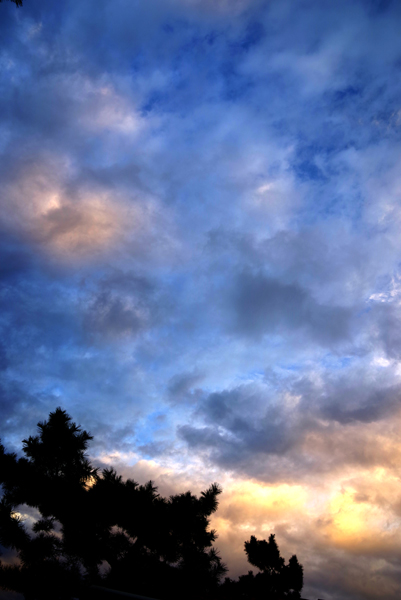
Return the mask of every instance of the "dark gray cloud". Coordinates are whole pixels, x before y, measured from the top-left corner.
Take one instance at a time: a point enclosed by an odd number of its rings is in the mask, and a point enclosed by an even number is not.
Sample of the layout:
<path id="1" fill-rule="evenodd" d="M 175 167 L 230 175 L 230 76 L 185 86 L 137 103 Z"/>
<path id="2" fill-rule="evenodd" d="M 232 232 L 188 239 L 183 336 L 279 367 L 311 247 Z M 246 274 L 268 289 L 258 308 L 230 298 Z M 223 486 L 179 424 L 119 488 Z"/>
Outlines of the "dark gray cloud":
<path id="1" fill-rule="evenodd" d="M 386 420 L 392 415 L 399 413 L 401 398 L 401 386 L 388 384 L 385 373 L 378 373 L 368 382 L 368 374 L 362 370 L 342 375 L 327 374 L 324 382 L 317 383 L 313 375 L 309 378 L 290 375 L 283 379 L 274 381 L 274 385 L 248 384 L 226 391 L 212 393 L 199 400 L 198 406 L 193 414 L 196 422 L 180 425 L 178 434 L 192 450 L 203 452 L 209 461 L 233 472 L 255 476 L 267 481 L 282 480 L 302 480 L 308 472 L 310 477 L 318 473 L 333 473 L 346 464 L 364 467 L 382 464 L 392 464 L 391 448 L 379 452 L 380 441 L 377 435 L 386 431 Z M 379 427 L 372 436 L 370 451 L 365 445 L 366 439 L 362 425 Z"/>
<path id="2" fill-rule="evenodd" d="M 243 385 L 230 391 L 209 394 L 198 406 L 196 413 L 204 422 L 204 426 L 182 425 L 179 429 L 179 434 L 192 448 L 207 452 L 213 462 L 232 470 L 242 472 L 254 469 L 260 470 L 255 464 L 270 454 L 285 457 L 301 440 L 302 436 L 306 433 L 297 421 L 299 414 L 296 408 L 296 417 L 293 410 L 277 401 L 267 387 L 253 385 Z"/>
<path id="3" fill-rule="evenodd" d="M 142 326 L 142 320 L 140 315 L 135 309 L 135 307 L 124 306 L 123 300 L 118 297 L 113 297 L 111 293 L 104 292 L 98 295 L 88 309 L 84 325 L 91 333 L 99 333 L 103 336 L 117 336 L 127 334 L 134 335 L 139 332 Z"/>
<path id="4" fill-rule="evenodd" d="M 359 421 L 368 423 L 385 418 L 398 411 L 401 404 L 401 387 L 398 385 L 390 388 L 371 391 L 361 384 L 362 389 L 352 386 L 344 385 L 346 386 L 338 386 L 333 395 L 327 394 L 327 400 L 322 402 L 321 407 L 322 417 L 345 424 Z"/>
<path id="5" fill-rule="evenodd" d="M 398 291 L 394 300 L 390 297 L 390 302 L 383 302 L 384 298 L 379 298 L 379 302 L 374 303 L 370 308 L 372 315 L 372 319 L 378 324 L 374 335 L 374 343 L 381 347 L 388 358 L 398 360 L 401 354 L 401 326 L 400 322 L 401 312 L 397 300 Z"/>
<path id="6" fill-rule="evenodd" d="M 172 404 L 183 402 L 187 403 L 196 402 L 199 395 L 203 395 L 203 391 L 200 389 L 199 385 L 204 377 L 199 373 L 193 372 L 191 373 L 183 373 L 174 375 L 171 379 L 168 386 L 168 393 Z"/>
<path id="7" fill-rule="evenodd" d="M 258 337 L 268 334 L 282 335 L 290 331 L 295 335 L 304 329 L 313 339 L 322 344 L 331 345 L 348 340 L 350 333 L 351 311 L 342 307 L 334 306 L 325 306 L 316 302 L 307 291 L 297 284 L 287 284 L 266 276 L 261 273 L 242 272 L 236 279 L 232 299 L 234 314 L 234 327 L 240 334 L 252 337 Z"/>

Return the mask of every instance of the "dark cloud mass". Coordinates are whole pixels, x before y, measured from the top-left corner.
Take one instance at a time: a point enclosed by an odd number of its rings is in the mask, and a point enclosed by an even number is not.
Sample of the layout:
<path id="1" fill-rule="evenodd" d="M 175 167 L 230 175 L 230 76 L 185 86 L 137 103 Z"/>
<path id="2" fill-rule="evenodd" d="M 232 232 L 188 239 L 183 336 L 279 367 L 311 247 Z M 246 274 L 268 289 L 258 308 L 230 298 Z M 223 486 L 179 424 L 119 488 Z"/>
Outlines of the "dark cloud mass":
<path id="1" fill-rule="evenodd" d="M 296 553 L 306 569 L 304 596 L 339 600 L 394 599 L 400 597 L 400 534 L 399 441 L 401 385 L 400 164 L 400 2 L 363 0 L 266 2 L 257 0 L 154 0 L 150 2 L 26 2 L 21 10 L 9 1 L 0 5 L 0 434 L 5 445 L 20 453 L 22 440 L 59 404 L 95 436 L 92 459 L 101 466 L 115 464 L 127 475 L 151 478 L 170 494 L 184 486 L 197 490 L 217 479 L 226 490 L 216 520 L 221 552 L 234 577 L 247 570 L 242 546 L 246 536 L 276 534 L 284 555 Z"/>
<path id="2" fill-rule="evenodd" d="M 277 334 L 290 331 L 298 335 L 301 330 L 306 330 L 317 343 L 332 345 L 339 341 L 347 339 L 350 319 L 350 312 L 342 307 L 319 305 L 303 288 L 296 284 L 288 284 L 266 277 L 259 273 L 253 274 L 244 272 L 239 275 L 235 283 L 235 289 L 233 293 L 233 302 L 235 317 L 235 326 L 240 334 L 257 337 L 266 333 Z"/>

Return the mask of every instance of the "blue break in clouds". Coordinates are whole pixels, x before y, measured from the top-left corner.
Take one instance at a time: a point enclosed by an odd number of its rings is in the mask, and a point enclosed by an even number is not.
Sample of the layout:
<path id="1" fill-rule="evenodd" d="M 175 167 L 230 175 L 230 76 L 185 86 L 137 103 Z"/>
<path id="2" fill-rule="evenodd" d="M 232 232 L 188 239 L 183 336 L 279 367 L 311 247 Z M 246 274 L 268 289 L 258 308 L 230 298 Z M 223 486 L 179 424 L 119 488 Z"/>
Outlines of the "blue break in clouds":
<path id="1" fill-rule="evenodd" d="M 211 32 L 188 23 L 182 23 L 178 22 L 174 28 L 171 24 L 165 31 L 170 38 L 173 33 L 182 36 L 183 42 L 176 50 L 169 67 L 169 75 L 168 84 L 159 89 L 153 90 L 145 100 L 142 108 L 145 113 L 152 112 L 175 112 L 187 114 L 191 110 L 191 106 L 198 106 L 199 93 L 203 95 L 205 101 L 213 102 L 226 101 L 231 102 L 247 95 L 253 84 L 253 79 L 242 74 L 237 68 L 242 54 L 260 42 L 264 35 L 262 25 L 257 22 L 241 25 L 237 24 L 237 30 L 232 33 L 231 38 L 226 38 L 226 26 Z M 196 63 L 196 70 L 192 68 Z M 140 69 L 138 64 L 136 71 Z"/>
<path id="2" fill-rule="evenodd" d="M 393 0 L 366 0 L 366 5 L 369 10 L 374 14 L 378 14 L 387 12 L 391 9 L 397 8 L 397 3 Z"/>
<path id="3" fill-rule="evenodd" d="M 248 22 L 246 29 L 241 40 L 239 44 L 233 46 L 235 50 L 238 47 L 239 52 L 246 52 L 254 46 L 259 44 L 265 35 L 265 31 L 263 25 L 257 20 Z"/>

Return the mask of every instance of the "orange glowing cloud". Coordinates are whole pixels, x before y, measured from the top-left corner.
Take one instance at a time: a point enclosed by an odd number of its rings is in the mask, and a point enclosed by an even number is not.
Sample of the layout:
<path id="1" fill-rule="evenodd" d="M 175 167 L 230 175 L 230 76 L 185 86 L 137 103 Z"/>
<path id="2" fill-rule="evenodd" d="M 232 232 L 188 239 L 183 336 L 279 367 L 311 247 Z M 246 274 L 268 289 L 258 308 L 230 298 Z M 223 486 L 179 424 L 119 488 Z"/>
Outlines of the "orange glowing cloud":
<path id="1" fill-rule="evenodd" d="M 401 517 L 398 510 L 399 494 L 399 479 L 391 470 L 383 468 L 375 468 L 359 474 L 355 477 L 342 483 L 341 488 L 336 490 L 328 500 L 326 509 L 327 521 L 325 533 L 334 545 L 355 552 L 367 554 L 381 552 L 395 552 L 400 545 Z"/>
<path id="2" fill-rule="evenodd" d="M 303 486 L 286 484 L 272 485 L 265 485 L 252 481 L 235 481 L 225 487 L 225 492 L 221 502 L 221 507 L 216 518 L 216 526 L 219 530 L 227 528 L 229 522 L 231 527 L 234 523 L 242 531 L 254 532 L 255 527 L 261 530 L 269 530 L 277 519 L 282 519 L 283 515 L 289 516 L 303 509 L 307 501 L 307 494 Z"/>
<path id="3" fill-rule="evenodd" d="M 155 198 L 139 191 L 93 183 L 84 185 L 77 182 L 76 169 L 71 161 L 58 157 L 43 156 L 36 160 L 32 160 L 19 169 L 16 175 L 4 188 L 4 201 L 7 206 L 1 217 L 2 223 L 6 230 L 17 233 L 53 259 L 69 262 L 86 261 L 112 251 L 124 244 L 131 248 L 131 256 L 137 252 L 146 255 L 156 246 L 154 238 L 158 236 L 158 247 L 164 246 L 163 257 L 168 256 L 167 246 L 171 247 L 178 245 L 169 231 L 171 224 Z M 162 235 L 157 234 L 161 228 Z"/>
<path id="4" fill-rule="evenodd" d="M 83 200 L 82 204 L 78 205 L 65 201 L 60 201 L 53 207 L 37 215 L 34 231 L 34 236 L 40 241 L 49 246 L 61 256 L 87 255 L 107 247 L 117 236 L 121 229 L 123 221 L 117 207 L 115 207 L 104 198 L 88 195 Z"/>
<path id="5" fill-rule="evenodd" d="M 59 257 L 68 259 L 90 255 L 109 245 L 118 236 L 124 221 L 121 206 L 105 193 L 85 190 L 79 192 L 68 189 L 68 178 L 72 173 L 71 165 L 65 161 L 52 159 L 35 161 L 21 170 L 17 179 L 7 186 L 6 195 L 9 209 L 3 218 L 8 229 L 22 231 L 26 239 L 38 244 Z"/>
<path id="6" fill-rule="evenodd" d="M 398 475 L 392 466 L 362 468 L 345 466 L 333 475 L 329 473 L 300 483 L 265 483 L 252 479 L 248 480 L 221 472 L 205 472 L 195 461 L 184 468 L 177 463 L 162 465 L 153 460 L 139 460 L 136 455 L 117 452 L 112 455 L 101 457 L 102 463 L 116 465 L 117 471 L 142 483 L 150 479 L 154 481 L 161 494 L 168 495 L 190 490 L 197 494 L 214 480 L 219 481 L 223 488 L 218 510 L 212 518 L 211 527 L 217 530 L 218 537 L 215 545 L 230 569 L 229 574 L 232 578 L 245 573 L 250 569 L 256 570 L 247 562 L 243 543 L 253 535 L 261 539 L 267 539 L 270 533 L 275 533 L 283 557 L 287 560 L 295 553 L 305 568 L 305 583 L 315 573 L 325 569 L 319 562 L 329 560 L 332 555 L 338 563 L 350 568 L 353 560 L 362 561 L 369 573 L 369 581 L 351 583 L 355 591 L 369 587 L 369 593 L 366 597 L 379 598 L 383 583 L 375 574 L 382 567 L 383 557 L 393 558 L 401 553 L 401 508 Z M 344 578 L 348 581 L 350 575 L 344 572 Z"/>

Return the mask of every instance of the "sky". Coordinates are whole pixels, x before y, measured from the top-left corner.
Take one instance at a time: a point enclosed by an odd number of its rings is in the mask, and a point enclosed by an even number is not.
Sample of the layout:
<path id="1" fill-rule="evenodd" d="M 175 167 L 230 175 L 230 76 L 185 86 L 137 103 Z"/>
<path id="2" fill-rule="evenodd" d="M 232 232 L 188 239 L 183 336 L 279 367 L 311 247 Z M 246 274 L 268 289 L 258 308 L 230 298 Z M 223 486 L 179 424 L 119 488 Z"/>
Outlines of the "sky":
<path id="1" fill-rule="evenodd" d="M 216 545 L 233 578 L 249 570 L 242 544 L 252 535 L 266 539 L 273 532 L 285 559 L 295 553 L 305 569 L 304 597 L 331 600 L 393 600 L 401 593 L 401 137 L 401 3 L 397 0 L 97 0 L 25 0 L 22 9 L 3 1 L 0 11 L 0 434 L 6 449 L 21 452 L 21 441 L 59 405 L 95 437 L 89 449 L 92 461 L 99 466 L 111 465 L 142 483 L 152 478 L 162 494 L 202 490 L 216 480 L 224 489 L 213 524 L 219 535 Z"/>

